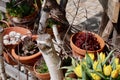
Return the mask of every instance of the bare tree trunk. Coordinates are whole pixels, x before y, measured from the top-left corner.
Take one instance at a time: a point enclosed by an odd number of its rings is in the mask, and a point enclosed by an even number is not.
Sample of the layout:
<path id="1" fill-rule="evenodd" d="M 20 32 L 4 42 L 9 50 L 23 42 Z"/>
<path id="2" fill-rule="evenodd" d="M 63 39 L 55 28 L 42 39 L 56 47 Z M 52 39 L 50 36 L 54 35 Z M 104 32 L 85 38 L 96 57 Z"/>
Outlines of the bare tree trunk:
<path id="1" fill-rule="evenodd" d="M 47 11 L 45 7 L 46 5 L 46 0 L 44 0 L 43 5 L 42 3 L 41 16 L 39 22 L 38 35 L 40 33 L 44 33 L 46 26 L 46 21 L 49 16 L 49 12 Z"/>
<path id="2" fill-rule="evenodd" d="M 3 80 L 7 80 L 5 70 L 4 65 L 4 61 L 2 56 L 3 50 L 3 42 L 2 44 L 3 40 L 3 36 L 2 35 L 3 29 L 4 28 L 0 27 L 0 72 L 2 79 Z"/>
<path id="3" fill-rule="evenodd" d="M 63 73 L 61 69 L 60 68 L 60 63 L 61 61 L 60 56 L 59 58 L 55 51 L 52 41 L 49 34 L 42 34 L 44 35 L 39 35 L 39 37 L 37 41 L 39 47 L 42 53 L 44 59 L 48 67 L 51 78 L 51 80 L 63 80 Z"/>

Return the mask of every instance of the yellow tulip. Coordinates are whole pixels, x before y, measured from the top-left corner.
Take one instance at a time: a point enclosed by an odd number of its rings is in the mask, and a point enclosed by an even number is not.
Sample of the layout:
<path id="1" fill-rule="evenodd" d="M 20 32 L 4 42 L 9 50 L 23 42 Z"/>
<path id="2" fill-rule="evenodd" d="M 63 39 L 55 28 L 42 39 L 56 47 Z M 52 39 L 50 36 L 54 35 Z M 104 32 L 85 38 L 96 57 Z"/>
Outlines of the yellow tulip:
<path id="1" fill-rule="evenodd" d="M 82 77 L 82 72 L 81 65 L 78 65 L 74 70 L 75 74 L 79 77 Z"/>
<path id="2" fill-rule="evenodd" d="M 115 59 L 114 61 L 117 66 L 119 63 L 119 58 L 115 58 Z"/>
<path id="3" fill-rule="evenodd" d="M 88 54 L 93 61 L 95 58 L 94 53 L 88 53 Z"/>
<path id="4" fill-rule="evenodd" d="M 106 76 L 110 76 L 111 72 L 112 72 L 112 68 L 111 65 L 107 65 L 106 67 L 104 64 L 103 71 Z"/>
<path id="5" fill-rule="evenodd" d="M 84 64 L 86 67 L 87 65 L 86 61 L 82 61 L 81 64 Z"/>
<path id="6" fill-rule="evenodd" d="M 117 67 L 116 68 L 120 74 L 120 64 L 119 64 L 115 66 Z"/>
<path id="7" fill-rule="evenodd" d="M 118 70 L 113 70 L 111 74 L 112 79 L 113 78 L 117 78 L 119 74 Z"/>
<path id="8" fill-rule="evenodd" d="M 93 79 L 94 80 L 101 80 L 101 77 L 98 75 L 94 73 L 91 73 L 91 75 Z"/>
<path id="9" fill-rule="evenodd" d="M 96 70 L 97 69 L 98 61 L 94 61 L 93 65 L 93 69 Z"/>
<path id="10" fill-rule="evenodd" d="M 100 54 L 100 60 L 103 62 L 105 59 L 105 55 L 102 51 Z"/>

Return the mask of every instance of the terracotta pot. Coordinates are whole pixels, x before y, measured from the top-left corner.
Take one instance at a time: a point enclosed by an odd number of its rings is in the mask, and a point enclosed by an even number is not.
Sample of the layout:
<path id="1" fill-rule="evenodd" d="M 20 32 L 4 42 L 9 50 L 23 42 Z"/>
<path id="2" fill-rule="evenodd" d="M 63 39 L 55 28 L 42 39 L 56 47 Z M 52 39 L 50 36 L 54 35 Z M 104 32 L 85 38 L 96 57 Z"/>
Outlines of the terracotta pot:
<path id="1" fill-rule="evenodd" d="M 73 52 L 73 56 L 78 57 L 79 56 L 79 58 L 83 58 L 85 56 L 86 53 L 86 50 L 83 49 L 81 49 L 78 47 L 73 43 L 73 39 L 75 37 L 75 35 L 82 33 L 82 32 L 79 32 L 72 35 L 70 39 L 70 45 L 72 49 L 72 52 Z M 99 42 L 100 45 L 100 49 L 97 50 L 96 51 L 90 51 L 90 50 L 87 50 L 88 53 L 96 53 L 96 52 L 101 52 L 103 49 L 105 45 L 105 43 L 104 40 L 98 35 L 92 32 L 89 32 L 92 33 L 97 38 L 97 41 Z M 84 31 L 83 31 L 84 32 Z"/>
<path id="2" fill-rule="evenodd" d="M 36 9 L 35 10 L 32 14 L 29 14 L 29 15 L 22 18 L 14 17 L 10 16 L 7 12 L 6 15 L 10 21 L 14 23 L 15 24 L 24 24 L 30 22 L 32 22 L 36 17 L 38 13 L 38 9 L 36 5 L 34 5 L 32 6 Z"/>
<path id="3" fill-rule="evenodd" d="M 5 24 L 4 26 L 0 25 L 4 28 L 10 27 L 10 26 L 7 21 L 3 20 L 0 20 L 0 24 Z"/>
<path id="4" fill-rule="evenodd" d="M 10 33 L 12 31 L 14 31 L 23 35 L 32 35 L 32 34 L 29 29 L 24 28 L 16 26 L 14 27 L 8 27 L 4 29 L 3 36 Z M 11 47 L 13 45 L 7 45 Z"/>
<path id="5" fill-rule="evenodd" d="M 28 65 L 33 66 L 35 62 L 39 59 L 42 54 L 39 52 L 36 53 L 32 55 L 28 56 L 21 56 L 17 55 L 15 51 L 17 50 L 15 50 L 17 46 L 17 45 L 13 47 L 15 48 L 12 48 L 11 53 L 14 58 L 18 61 L 24 64 Z M 35 36 L 35 35 L 31 37 L 35 40 L 36 39 L 37 39 L 38 36 L 37 35 Z"/>
<path id="6" fill-rule="evenodd" d="M 35 75 L 38 79 L 43 80 L 50 80 L 50 74 L 48 73 L 40 73 L 36 71 L 36 66 L 38 65 L 35 65 L 39 62 L 38 61 L 34 64 L 33 68 Z M 41 59 L 42 58 L 38 59 L 41 60 Z M 41 55 L 41 57 L 42 57 L 42 56 Z M 40 65 L 41 65 L 41 64 L 40 63 Z"/>
<path id="7" fill-rule="evenodd" d="M 9 32 L 14 31 L 22 34 L 23 35 L 27 34 L 26 35 L 28 34 L 31 35 L 31 32 L 27 29 L 20 27 L 8 27 L 4 29 L 3 36 L 7 34 L 9 34 Z M 8 52 L 7 54 L 4 50 L 3 54 L 4 58 L 5 58 L 6 62 L 12 65 L 15 65 L 17 63 L 15 62 L 14 62 L 8 54 Z M 11 45 L 4 45 L 4 46 L 8 51 L 10 55 L 11 53 L 11 49 L 16 45 L 20 43 L 18 43 L 14 45 L 10 44 Z M 7 24 L 8 26 L 10 25 L 8 24 Z"/>
<path id="8" fill-rule="evenodd" d="M 11 59 L 11 57 L 5 52 L 3 52 L 3 56 L 4 56 L 6 62 L 11 65 L 17 65 L 17 63 Z M 11 53 L 10 52 L 10 54 L 11 54 Z"/>

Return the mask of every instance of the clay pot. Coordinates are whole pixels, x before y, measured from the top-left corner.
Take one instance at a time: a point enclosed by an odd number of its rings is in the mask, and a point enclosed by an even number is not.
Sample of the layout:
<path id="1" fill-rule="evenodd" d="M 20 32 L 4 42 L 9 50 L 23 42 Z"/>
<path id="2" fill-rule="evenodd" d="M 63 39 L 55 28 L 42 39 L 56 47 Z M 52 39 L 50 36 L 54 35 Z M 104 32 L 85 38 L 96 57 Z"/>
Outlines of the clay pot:
<path id="1" fill-rule="evenodd" d="M 0 20 L 0 24 L 5 24 L 3 25 L 4 26 L 0 25 L 4 28 L 10 27 L 10 26 L 7 21 L 3 20 Z"/>
<path id="2" fill-rule="evenodd" d="M 35 10 L 32 14 L 29 14 L 29 15 L 22 18 L 14 17 L 10 16 L 7 12 L 6 14 L 7 18 L 12 22 L 17 25 L 26 24 L 30 22 L 34 22 L 33 21 L 36 17 L 38 13 L 38 9 L 36 5 L 34 5 L 32 6 L 36 9 Z"/>
<path id="3" fill-rule="evenodd" d="M 15 45 L 13 49 L 12 47 L 11 53 L 12 55 L 15 59 L 23 64 L 24 64 L 28 65 L 33 66 L 35 62 L 39 59 L 42 54 L 39 52 L 36 53 L 32 55 L 28 56 L 18 56 L 20 55 L 16 54 L 16 50 L 15 50 L 18 46 L 16 44 L 16 47 Z M 37 39 L 37 37 L 39 36 L 36 35 L 32 36 L 33 40 Z"/>
<path id="4" fill-rule="evenodd" d="M 74 57 L 78 57 L 79 55 L 79 58 L 83 58 L 85 56 L 86 52 L 86 50 L 80 48 L 75 45 L 73 41 L 75 36 L 78 34 L 82 33 L 83 32 L 78 32 L 78 33 L 73 34 L 70 39 L 70 45 L 72 49 L 73 55 Z M 98 35 L 92 32 L 89 33 L 91 33 L 96 37 L 98 42 L 100 45 L 100 49 L 99 49 L 95 51 L 93 51 L 87 50 L 88 53 L 94 53 L 94 54 L 98 52 L 101 52 L 103 49 L 105 45 L 105 43 L 103 39 Z M 84 32 L 86 31 L 82 31 Z"/>
<path id="5" fill-rule="evenodd" d="M 42 65 L 40 63 L 41 61 L 42 55 L 41 58 L 34 64 L 33 69 L 36 77 L 41 80 L 50 80 L 50 74 L 48 73 L 40 73 L 36 71 L 36 67 L 38 63 L 39 64 Z"/>
<path id="6" fill-rule="evenodd" d="M 7 22 L 8 27 L 4 29 L 3 36 L 7 34 L 9 34 L 9 32 L 14 31 L 22 34 L 23 35 L 31 35 L 31 33 L 28 29 L 20 27 L 9 27 L 9 24 Z M 11 53 L 11 49 L 16 45 L 20 43 L 16 43 L 15 45 L 9 44 L 11 45 L 4 45 L 3 43 L 4 46 L 8 51 L 8 53 L 7 52 L 4 51 L 3 53 L 4 59 L 5 57 L 6 62 L 12 65 L 15 65 L 17 63 L 15 62 L 14 62 L 8 54 L 9 52 L 10 55 Z"/>
<path id="7" fill-rule="evenodd" d="M 3 52 L 3 56 L 4 56 L 6 62 L 11 65 L 17 65 L 17 63 L 13 60 L 11 59 L 12 55 L 11 57 L 7 54 L 9 53 Z M 11 53 L 10 52 L 10 54 L 11 54 Z"/>

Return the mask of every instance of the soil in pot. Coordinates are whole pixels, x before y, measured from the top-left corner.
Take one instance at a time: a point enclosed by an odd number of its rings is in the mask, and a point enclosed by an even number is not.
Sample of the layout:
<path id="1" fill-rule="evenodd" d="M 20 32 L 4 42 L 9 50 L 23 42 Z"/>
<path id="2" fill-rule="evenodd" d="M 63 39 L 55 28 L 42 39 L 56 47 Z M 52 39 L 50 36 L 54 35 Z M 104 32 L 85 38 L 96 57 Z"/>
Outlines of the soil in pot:
<path id="1" fill-rule="evenodd" d="M 34 68 L 35 76 L 39 79 L 46 80 L 50 80 L 50 76 L 48 68 L 42 56 L 41 56 L 39 60 L 35 63 Z"/>
<path id="2" fill-rule="evenodd" d="M 89 32 L 85 33 L 87 32 L 81 32 L 83 33 L 76 34 L 73 38 L 73 43 L 78 47 L 81 49 L 92 51 L 95 51 L 100 49 L 100 44 L 97 40 L 97 38 L 91 33 Z"/>
<path id="3" fill-rule="evenodd" d="M 83 32 L 79 32 L 72 35 L 70 41 L 70 45 L 72 49 L 73 55 L 78 56 L 79 54 L 79 58 L 83 58 L 85 56 L 86 52 L 90 53 L 94 53 L 102 51 L 105 45 L 105 43 L 103 39 L 98 35 L 94 33 L 87 31 L 81 31 Z"/>

